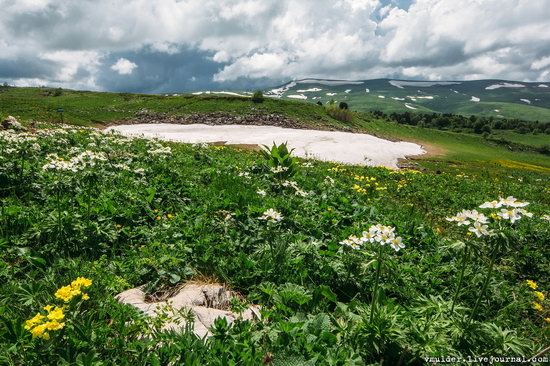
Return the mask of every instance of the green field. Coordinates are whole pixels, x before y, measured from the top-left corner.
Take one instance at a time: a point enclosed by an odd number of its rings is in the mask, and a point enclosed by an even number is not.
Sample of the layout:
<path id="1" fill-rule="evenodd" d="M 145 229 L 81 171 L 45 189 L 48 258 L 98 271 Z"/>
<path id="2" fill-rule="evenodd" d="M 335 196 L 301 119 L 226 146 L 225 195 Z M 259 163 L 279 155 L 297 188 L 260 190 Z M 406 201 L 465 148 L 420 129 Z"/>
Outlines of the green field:
<path id="1" fill-rule="evenodd" d="M 435 166 L 426 171 L 344 166 L 324 162 L 296 160 L 220 146 L 198 146 L 125 138 L 95 130 L 37 124 L 34 133 L 0 133 L 0 364 L 11 365 L 296 365 L 430 365 L 426 358 L 444 355 L 460 357 L 507 355 L 529 359 L 547 346 L 550 338 L 549 174 L 526 165 L 499 167 L 480 162 L 484 159 L 506 158 L 473 137 L 385 124 L 378 121 L 354 123 L 379 134 L 430 139 L 449 149 L 444 160 L 424 161 Z M 223 309 L 238 313 L 251 303 L 261 306 L 261 321 L 215 321 L 209 338 L 199 338 L 190 327 L 169 331 L 163 326 L 189 318 L 189 312 L 172 312 L 169 306 L 158 309 L 156 318 L 150 318 L 129 305 L 117 303 L 116 294 L 142 285 L 151 302 L 175 291 L 190 280 L 193 284 L 222 283 L 240 294 Z M 527 204 L 508 199 L 501 205 L 518 205 L 531 212 L 513 211 L 514 222 L 499 210 L 478 208 L 483 202 L 497 199 L 512 195 Z M 472 223 L 460 226 L 445 219 L 465 209 L 477 209 L 486 216 L 470 212 L 471 221 L 488 222 L 478 238 Z M 269 208 L 282 215 L 268 220 Z M 376 233 L 369 242 L 369 229 Z"/>

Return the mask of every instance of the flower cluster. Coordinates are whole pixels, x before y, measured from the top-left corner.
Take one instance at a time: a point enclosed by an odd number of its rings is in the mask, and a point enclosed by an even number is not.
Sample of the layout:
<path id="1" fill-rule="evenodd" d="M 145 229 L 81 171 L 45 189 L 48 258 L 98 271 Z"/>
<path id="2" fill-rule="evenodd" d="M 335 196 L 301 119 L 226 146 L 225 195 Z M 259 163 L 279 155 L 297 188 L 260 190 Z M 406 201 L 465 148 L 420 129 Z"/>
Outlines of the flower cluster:
<path id="1" fill-rule="evenodd" d="M 55 294 L 55 297 L 62 300 L 66 303 L 73 299 L 76 295 L 77 296 L 81 295 L 82 300 L 88 300 L 89 298 L 87 293 L 82 292 L 82 289 L 90 287 L 92 285 L 92 281 L 83 277 L 79 277 L 70 284 L 71 285 L 64 286 L 57 290 Z"/>
<path id="2" fill-rule="evenodd" d="M 363 231 L 361 238 L 353 235 L 341 241 L 340 244 L 351 247 L 353 249 L 361 249 L 365 243 L 377 243 L 381 245 L 389 244 L 396 252 L 405 247 L 402 241 L 402 238 L 395 235 L 395 228 L 378 224 L 376 225 L 372 225 L 367 231 Z"/>
<path id="3" fill-rule="evenodd" d="M 538 285 L 535 281 L 531 280 L 525 280 L 526 284 L 530 287 L 535 298 L 535 299 L 532 304 L 532 308 L 539 313 L 543 313 L 544 311 L 544 305 L 545 296 L 543 292 L 541 291 L 537 291 L 538 287 Z M 550 317 L 543 318 L 545 322 L 550 323 Z"/>
<path id="4" fill-rule="evenodd" d="M 283 216 L 277 211 L 271 208 L 264 212 L 262 216 L 259 217 L 260 220 L 265 220 L 268 222 L 275 223 L 279 222 L 283 220 Z"/>
<path id="5" fill-rule="evenodd" d="M 25 329 L 29 331 L 32 334 L 33 338 L 41 338 L 47 341 L 50 337 L 49 332 L 61 330 L 66 325 L 63 321 L 65 317 L 64 312 L 64 308 L 50 305 L 46 305 L 43 309 L 47 312 L 46 316 L 39 312 L 32 318 L 25 322 Z"/>
<path id="6" fill-rule="evenodd" d="M 497 209 L 503 207 L 498 213 L 493 213 L 489 216 L 496 220 L 509 220 L 512 224 L 519 220 L 524 216 L 528 217 L 532 217 L 533 215 L 521 207 L 529 206 L 528 202 L 519 201 L 511 195 L 509 197 L 483 203 L 478 207 L 483 209 L 488 208 Z M 456 222 L 460 226 L 469 226 L 467 230 L 479 237 L 486 236 L 492 233 L 488 228 L 489 218 L 476 210 L 463 210 L 454 216 L 445 219 L 450 222 Z"/>
<path id="7" fill-rule="evenodd" d="M 298 186 L 296 182 L 287 180 L 286 180 L 281 184 L 285 187 L 289 187 L 295 190 L 295 193 L 297 196 L 304 197 L 308 196 L 308 193 L 304 191 Z"/>
<path id="8" fill-rule="evenodd" d="M 56 154 L 48 154 L 47 158 L 49 161 L 41 168 L 45 171 L 51 170 L 62 171 L 68 171 L 77 172 L 88 167 L 94 167 L 98 161 L 106 161 L 107 159 L 104 153 L 95 153 L 91 151 L 85 151 L 68 160 L 61 158 Z"/>
<path id="9" fill-rule="evenodd" d="M 65 314 L 66 306 L 58 306 L 48 305 L 42 308 L 46 311 L 46 314 L 39 312 L 33 317 L 25 322 L 24 328 L 30 332 L 33 338 L 41 338 L 45 340 L 50 339 L 50 332 L 54 331 L 58 331 L 64 328 L 65 324 Z M 55 297 L 62 300 L 66 303 L 76 296 L 81 295 L 81 300 L 86 300 L 90 298 L 86 293 L 82 293 L 82 289 L 92 286 L 92 281 L 83 277 L 79 277 L 70 284 L 70 285 L 62 287 L 55 292 Z"/>
<path id="10" fill-rule="evenodd" d="M 284 172 L 288 171 L 289 168 L 284 166 L 279 166 L 273 167 L 270 169 L 272 173 L 276 174 L 280 173 L 284 173 Z"/>

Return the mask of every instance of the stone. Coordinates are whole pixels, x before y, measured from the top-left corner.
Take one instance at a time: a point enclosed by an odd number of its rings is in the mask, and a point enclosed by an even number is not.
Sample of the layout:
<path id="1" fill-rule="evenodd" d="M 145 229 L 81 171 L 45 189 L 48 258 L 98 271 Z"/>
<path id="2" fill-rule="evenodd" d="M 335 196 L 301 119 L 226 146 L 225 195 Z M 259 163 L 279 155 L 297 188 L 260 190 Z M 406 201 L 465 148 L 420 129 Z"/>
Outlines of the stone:
<path id="1" fill-rule="evenodd" d="M 245 320 L 260 319 L 259 306 L 251 305 L 242 312 L 238 313 L 230 311 L 231 299 L 239 296 L 220 284 L 203 284 L 189 283 L 180 288 L 176 293 L 169 297 L 160 301 L 146 302 L 146 295 L 141 288 L 136 288 L 125 291 L 116 296 L 119 302 L 133 306 L 148 316 L 155 317 L 161 312 L 167 313 L 170 320 L 164 324 L 163 329 L 184 330 L 187 326 L 187 320 L 180 316 L 181 311 L 185 310 L 189 311 L 193 319 L 193 331 L 198 337 L 203 338 L 211 335 L 210 329 L 217 318 L 225 318 L 230 325 L 238 319 Z"/>
<path id="2" fill-rule="evenodd" d="M 18 122 L 16 118 L 12 116 L 8 116 L 7 118 L 2 121 L 2 125 L 4 129 L 23 130 L 25 130 L 25 128 Z"/>

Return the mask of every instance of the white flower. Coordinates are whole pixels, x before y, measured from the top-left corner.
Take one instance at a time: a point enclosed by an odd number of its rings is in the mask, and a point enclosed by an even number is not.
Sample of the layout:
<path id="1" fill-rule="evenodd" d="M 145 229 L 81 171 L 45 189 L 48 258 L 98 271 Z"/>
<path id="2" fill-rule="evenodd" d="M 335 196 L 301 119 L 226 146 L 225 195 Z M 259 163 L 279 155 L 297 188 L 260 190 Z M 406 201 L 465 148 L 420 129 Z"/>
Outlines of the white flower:
<path id="1" fill-rule="evenodd" d="M 300 189 L 296 189 L 295 195 L 296 194 L 298 196 L 303 197 L 307 197 L 309 194 L 306 192 Z"/>
<path id="2" fill-rule="evenodd" d="M 280 166 L 276 166 L 278 167 L 273 167 L 270 169 L 272 173 L 282 173 L 287 171 L 288 169 L 288 167 Z"/>
<path id="3" fill-rule="evenodd" d="M 481 223 L 485 224 L 489 222 L 487 217 L 484 214 L 480 213 L 476 210 L 472 210 L 470 211 L 466 211 L 466 213 L 470 219 L 475 220 L 473 221 Z"/>
<path id="4" fill-rule="evenodd" d="M 237 175 L 240 177 L 242 177 L 250 179 L 250 173 L 248 172 L 241 172 Z"/>
<path id="5" fill-rule="evenodd" d="M 324 182 L 325 184 L 330 185 L 334 185 L 334 179 L 328 176 L 326 176 Z"/>
<path id="6" fill-rule="evenodd" d="M 278 212 L 271 208 L 264 212 L 262 216 L 259 217 L 260 220 L 265 220 L 269 222 L 274 222 L 272 223 L 280 222 L 283 218 L 283 216 Z"/>
<path id="7" fill-rule="evenodd" d="M 451 222 L 455 222 L 459 225 L 457 226 L 465 225 L 469 225 L 470 223 L 470 214 L 471 212 L 467 210 L 463 210 L 454 216 L 446 218 L 447 221 Z"/>
<path id="8" fill-rule="evenodd" d="M 358 239 L 356 237 L 352 236 L 350 236 L 350 237 L 339 242 L 342 246 L 343 245 L 353 248 L 352 249 L 358 250 L 362 248 L 361 247 L 359 243 L 354 239 Z"/>
<path id="9" fill-rule="evenodd" d="M 550 223 L 550 215 L 546 214 L 547 215 L 544 215 L 540 218 L 543 220 L 549 221 Z"/>
<path id="10" fill-rule="evenodd" d="M 304 162 L 303 164 L 302 162 L 302 167 L 306 168 L 310 168 L 314 166 L 313 165 L 311 162 Z"/>
<path id="11" fill-rule="evenodd" d="M 503 219 L 505 220 L 509 220 L 512 224 L 517 221 L 521 219 L 521 212 L 516 209 L 501 209 L 501 211 L 497 215 Z"/>
<path id="12" fill-rule="evenodd" d="M 502 204 L 504 204 L 500 201 L 494 200 L 492 201 L 486 202 L 479 206 L 479 208 L 498 208 L 502 207 Z"/>
<path id="13" fill-rule="evenodd" d="M 262 190 L 260 189 L 256 191 L 257 194 L 263 197 L 265 197 L 267 194 L 265 190 Z"/>
<path id="14" fill-rule="evenodd" d="M 505 205 L 504 206 L 517 208 L 518 207 L 524 207 L 530 204 L 527 202 L 523 202 L 519 201 L 518 202 L 516 198 L 512 196 L 508 196 L 507 198 L 502 198 L 501 196 L 500 201 L 501 205 Z"/>
<path id="15" fill-rule="evenodd" d="M 405 248 L 405 246 L 402 242 L 402 238 L 400 237 L 395 237 L 390 240 L 390 245 L 396 252 L 403 248 Z"/>
<path id="16" fill-rule="evenodd" d="M 488 226 L 476 221 L 476 222 L 473 223 L 473 226 L 469 227 L 468 230 L 476 235 L 478 238 L 484 236 L 489 235 Z"/>

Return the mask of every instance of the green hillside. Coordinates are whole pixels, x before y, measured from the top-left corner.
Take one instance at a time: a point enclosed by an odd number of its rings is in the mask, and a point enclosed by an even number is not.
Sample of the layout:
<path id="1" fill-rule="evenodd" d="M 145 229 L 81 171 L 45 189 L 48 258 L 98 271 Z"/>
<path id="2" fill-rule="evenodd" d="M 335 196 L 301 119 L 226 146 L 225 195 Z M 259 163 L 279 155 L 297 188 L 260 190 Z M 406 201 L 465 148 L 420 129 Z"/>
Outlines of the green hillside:
<path id="1" fill-rule="evenodd" d="M 430 82 L 422 81 L 409 81 L 386 79 L 380 79 L 357 81 L 346 81 L 311 79 L 302 79 L 266 91 L 266 95 L 284 99 L 296 99 L 314 103 L 319 102 L 325 103 L 331 100 L 347 102 L 356 111 L 367 111 L 399 112 L 408 111 L 447 113 L 455 113 L 469 115 L 473 114 L 498 118 L 515 118 L 527 120 L 550 121 L 550 83 L 531 83 L 497 80 L 455 81 Z"/>

